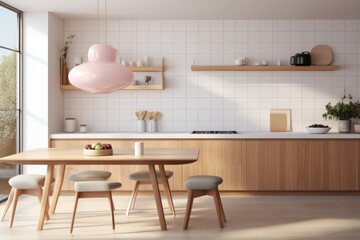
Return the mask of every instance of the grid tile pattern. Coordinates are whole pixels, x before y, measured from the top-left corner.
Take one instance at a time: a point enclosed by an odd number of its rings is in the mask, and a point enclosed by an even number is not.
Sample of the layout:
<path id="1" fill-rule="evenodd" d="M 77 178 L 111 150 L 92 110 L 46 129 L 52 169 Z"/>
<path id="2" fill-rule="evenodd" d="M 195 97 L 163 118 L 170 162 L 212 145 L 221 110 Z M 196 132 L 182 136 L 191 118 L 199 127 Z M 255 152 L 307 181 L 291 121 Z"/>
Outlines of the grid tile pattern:
<path id="1" fill-rule="evenodd" d="M 269 131 L 269 108 L 291 108 L 293 131 L 304 131 L 305 126 L 315 123 L 325 123 L 337 131 L 337 123 L 323 120 L 322 115 L 328 102 L 337 102 L 344 94 L 344 89 L 357 100 L 359 96 L 360 30 L 360 20 L 107 20 L 107 34 L 105 34 L 105 22 L 90 20 L 65 21 L 65 30 L 64 39 L 71 34 L 76 35 L 69 53 L 69 67 L 75 57 L 80 56 L 86 62 L 88 49 L 94 42 L 106 42 L 117 49 L 117 62 L 123 60 L 136 62 L 148 55 L 153 65 L 159 65 L 163 56 L 165 60 L 165 90 L 122 90 L 106 95 L 95 95 L 80 91 L 65 91 L 65 117 L 75 117 L 79 123 L 87 123 L 90 132 L 136 131 L 135 110 L 161 111 L 162 117 L 157 121 L 159 131 L 226 130 L 249 131 Z M 265 60 L 271 65 L 276 65 L 279 59 L 284 66 L 289 64 L 290 56 L 303 51 L 310 51 L 316 44 L 325 44 L 330 46 L 335 54 L 333 64 L 341 66 L 339 70 L 332 72 L 191 72 L 191 64 L 206 65 L 232 65 L 236 58 L 248 57 L 251 65 L 255 62 Z M 136 73 L 135 78 L 142 82 L 145 75 Z M 152 74 L 155 84 L 161 75 Z"/>

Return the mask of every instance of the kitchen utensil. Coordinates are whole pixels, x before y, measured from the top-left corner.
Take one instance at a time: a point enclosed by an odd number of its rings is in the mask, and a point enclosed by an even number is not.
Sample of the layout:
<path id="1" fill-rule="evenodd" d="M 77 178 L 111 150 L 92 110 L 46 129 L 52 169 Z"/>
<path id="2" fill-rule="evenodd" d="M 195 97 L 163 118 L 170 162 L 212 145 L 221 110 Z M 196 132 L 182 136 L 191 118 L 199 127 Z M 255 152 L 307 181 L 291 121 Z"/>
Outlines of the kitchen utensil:
<path id="1" fill-rule="evenodd" d="M 135 112 L 135 114 L 138 120 L 140 120 L 140 113 L 139 112 Z"/>
<path id="2" fill-rule="evenodd" d="M 333 54 L 332 50 L 329 46 L 325 45 L 317 45 L 311 49 L 311 53 L 312 63 L 314 65 L 322 65 L 320 66 L 326 65 L 330 65 L 333 59 Z"/>
<path id="3" fill-rule="evenodd" d="M 156 120 L 160 118 L 161 113 L 160 112 L 156 112 L 155 114 L 155 118 L 154 119 Z"/>
<path id="4" fill-rule="evenodd" d="M 310 127 L 306 127 L 306 129 L 309 133 L 316 134 L 324 134 L 329 132 L 331 128 L 330 127 L 328 128 L 318 128 Z"/>
<path id="5" fill-rule="evenodd" d="M 140 120 L 144 120 L 146 116 L 147 112 L 148 111 L 141 111 L 139 115 L 140 116 Z"/>
<path id="6" fill-rule="evenodd" d="M 300 66 L 310 66 L 311 64 L 311 54 L 309 52 L 305 51 L 305 52 L 295 54 L 295 56 L 292 56 L 290 59 L 290 63 L 291 65 Z"/>

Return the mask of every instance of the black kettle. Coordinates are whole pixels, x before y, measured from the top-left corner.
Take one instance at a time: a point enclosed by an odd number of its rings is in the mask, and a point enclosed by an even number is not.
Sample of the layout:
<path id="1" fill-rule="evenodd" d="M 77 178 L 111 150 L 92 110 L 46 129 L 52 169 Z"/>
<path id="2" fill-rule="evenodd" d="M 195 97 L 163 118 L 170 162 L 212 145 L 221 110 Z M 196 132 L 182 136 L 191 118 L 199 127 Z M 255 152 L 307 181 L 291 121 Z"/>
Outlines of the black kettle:
<path id="1" fill-rule="evenodd" d="M 310 66 L 311 64 L 311 56 L 310 52 L 305 51 L 305 52 L 295 54 L 295 56 L 292 56 L 290 59 L 290 63 L 291 65 L 300 66 Z"/>

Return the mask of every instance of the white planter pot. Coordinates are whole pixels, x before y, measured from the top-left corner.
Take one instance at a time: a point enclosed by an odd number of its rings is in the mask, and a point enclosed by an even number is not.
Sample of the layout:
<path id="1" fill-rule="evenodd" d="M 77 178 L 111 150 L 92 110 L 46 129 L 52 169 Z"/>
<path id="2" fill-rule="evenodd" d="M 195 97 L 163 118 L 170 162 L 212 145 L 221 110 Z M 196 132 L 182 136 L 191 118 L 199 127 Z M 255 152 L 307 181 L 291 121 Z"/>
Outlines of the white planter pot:
<path id="1" fill-rule="evenodd" d="M 338 127 L 338 131 L 341 133 L 350 133 L 351 131 L 351 121 L 349 120 L 339 120 Z"/>

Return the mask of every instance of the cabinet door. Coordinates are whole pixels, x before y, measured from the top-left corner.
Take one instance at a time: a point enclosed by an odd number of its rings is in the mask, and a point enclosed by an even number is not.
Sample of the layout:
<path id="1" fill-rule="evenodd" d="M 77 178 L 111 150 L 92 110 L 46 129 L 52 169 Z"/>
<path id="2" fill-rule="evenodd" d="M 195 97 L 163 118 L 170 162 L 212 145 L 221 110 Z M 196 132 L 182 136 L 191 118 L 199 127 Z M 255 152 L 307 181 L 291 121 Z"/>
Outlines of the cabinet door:
<path id="1" fill-rule="evenodd" d="M 299 158 L 298 165 L 298 190 L 358 190 L 358 145 L 357 141 L 353 140 L 299 140 L 298 145 L 299 149 L 298 153 Z"/>
<path id="2" fill-rule="evenodd" d="M 197 162 L 191 164 L 183 165 L 183 179 L 186 180 L 189 176 L 196 175 L 216 175 L 223 178 L 223 183 L 219 187 L 220 190 L 224 189 L 232 191 L 240 190 L 241 182 L 240 172 L 241 168 L 241 140 L 203 140 L 183 140 L 183 148 L 200 148 L 200 154 Z"/>
<path id="3" fill-rule="evenodd" d="M 296 190 L 297 186 L 297 144 L 295 140 L 244 140 L 242 143 L 242 166 L 241 170 L 242 180 L 242 190 Z"/>

